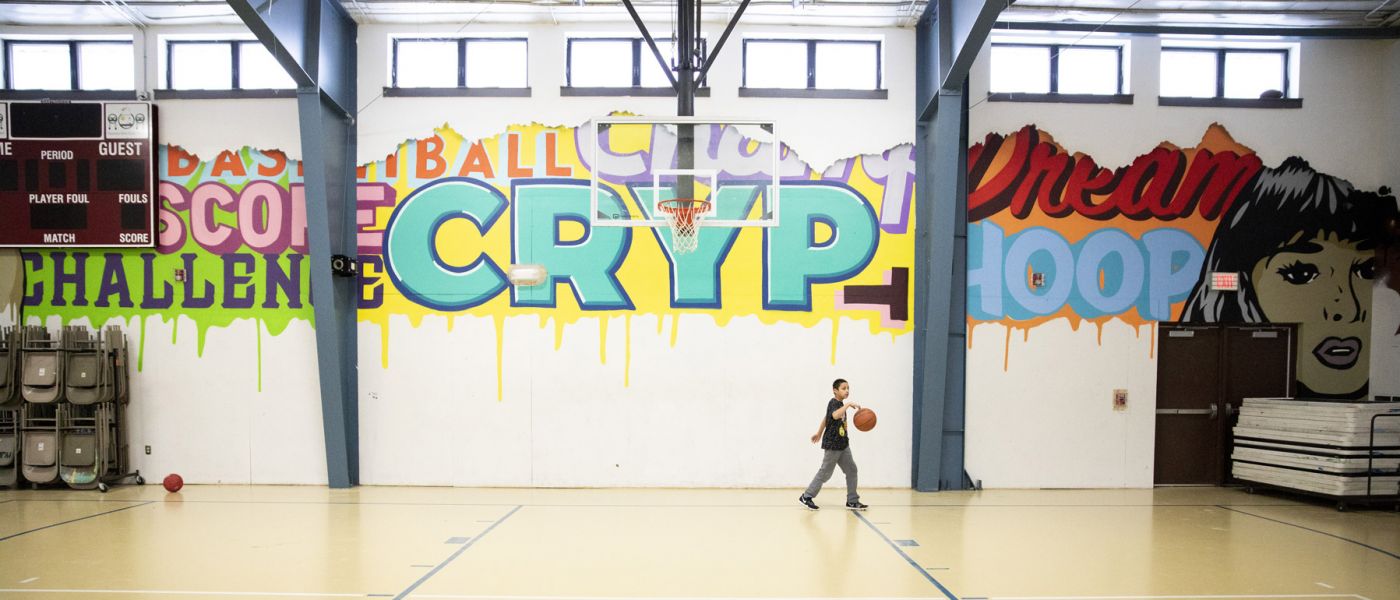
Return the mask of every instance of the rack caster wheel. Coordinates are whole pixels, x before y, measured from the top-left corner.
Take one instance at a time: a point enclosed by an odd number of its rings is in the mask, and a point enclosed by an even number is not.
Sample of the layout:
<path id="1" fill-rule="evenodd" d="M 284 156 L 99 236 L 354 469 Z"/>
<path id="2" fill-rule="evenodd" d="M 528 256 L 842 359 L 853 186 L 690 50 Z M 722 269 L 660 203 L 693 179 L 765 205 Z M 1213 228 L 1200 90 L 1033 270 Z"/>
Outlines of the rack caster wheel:
<path id="1" fill-rule="evenodd" d="M 1338 502 L 1336 507 L 1339 513 L 1340 512 L 1346 512 L 1347 508 L 1347 504 L 1344 502 Z"/>
<path id="2" fill-rule="evenodd" d="M 136 477 L 136 484 L 139 485 L 144 485 L 146 482 L 142 476 L 138 475 Z"/>
<path id="3" fill-rule="evenodd" d="M 104 483 L 98 483 L 97 488 L 100 492 L 105 494 L 109 489 L 108 485 Z"/>

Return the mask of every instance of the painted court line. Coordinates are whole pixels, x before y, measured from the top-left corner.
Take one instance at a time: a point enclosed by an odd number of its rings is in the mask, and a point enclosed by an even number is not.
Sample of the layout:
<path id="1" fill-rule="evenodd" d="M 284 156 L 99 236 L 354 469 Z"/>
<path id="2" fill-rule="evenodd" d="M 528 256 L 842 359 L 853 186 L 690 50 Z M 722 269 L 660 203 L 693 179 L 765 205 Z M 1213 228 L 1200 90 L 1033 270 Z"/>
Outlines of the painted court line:
<path id="1" fill-rule="evenodd" d="M 417 599 L 465 600 L 918 600 L 925 599 L 925 596 L 582 596 L 472 596 L 472 594 L 412 594 Z"/>
<path id="2" fill-rule="evenodd" d="M 895 543 L 878 528 L 867 519 L 859 512 L 852 513 L 880 536 L 887 544 L 922 575 L 926 579 L 939 589 L 941 592 L 951 600 L 958 600 L 958 597 L 952 593 L 927 571 L 908 555 L 900 546 Z"/>
<path id="3" fill-rule="evenodd" d="M 451 506 L 496 507 L 518 506 L 548 508 L 740 508 L 790 509 L 790 503 L 786 501 L 761 504 L 740 504 L 726 503 L 704 504 L 590 503 L 530 503 L 522 504 L 506 502 L 403 502 L 367 501 L 234 500 L 190 499 L 182 497 L 181 504 L 246 504 L 311 505 L 422 506 Z M 1308 508 L 1312 505 L 1282 501 L 1275 503 L 1257 503 L 1224 505 L 1208 503 L 1192 504 L 941 504 L 903 504 L 880 502 L 880 508 L 941 508 L 945 509 L 996 508 L 1186 508 L 1207 507 L 1222 508 L 1235 507 Z M 17 498 L 0 502 L 62 503 L 67 502 L 113 502 L 110 498 L 89 499 L 79 498 L 48 499 L 42 498 Z M 138 502 L 138 499 L 120 501 Z"/>
<path id="4" fill-rule="evenodd" d="M 377 594 L 349 593 L 287 592 L 220 591 L 155 590 L 82 589 L 47 589 L 13 588 L 11 589 L 0 589 L 0 593 L 53 594 L 129 594 L 145 596 L 158 595 L 218 596 L 223 597 L 304 597 L 314 598 L 333 597 L 347 597 L 362 598 L 370 596 L 377 596 Z"/>
<path id="5" fill-rule="evenodd" d="M 1200 596 L 1190 596 L 1184 593 L 1183 596 L 990 596 L 987 600 L 1227 600 L 1250 599 L 1349 599 L 1370 600 L 1358 594 L 1200 594 Z"/>
<path id="6" fill-rule="evenodd" d="M 1369 545 L 1359 541 L 1347 538 L 1323 531 L 1284 521 L 1224 506 L 1220 506 L 1220 508 L 1241 514 L 1294 527 L 1340 540 L 1350 543 L 1384 554 L 1392 558 L 1400 559 L 1400 554 L 1393 553 L 1386 550 Z"/>
<path id="7" fill-rule="evenodd" d="M 26 531 L 21 532 L 0 538 L 0 542 L 15 538 L 24 535 L 67 524 L 102 516 L 135 508 L 148 505 L 154 502 L 148 501 L 142 503 L 124 507 L 62 522 L 49 525 Z"/>
<path id="8" fill-rule="evenodd" d="M 0 588 L 0 593 L 174 595 L 230 597 L 364 598 L 369 597 L 390 597 L 390 594 L 363 593 L 220 591 L 172 590 L 72 589 Z M 1366 597 L 1355 594 L 1302 595 L 1294 594 L 1270 594 L 1266 595 L 1166 595 L 1144 596 L 992 596 L 986 600 L 1237 600 L 1289 598 L 1298 599 L 1351 598 L 1361 600 L 1370 600 Z M 545 596 L 434 594 L 413 594 L 412 598 L 450 600 L 627 600 L 618 596 Z M 648 596 L 648 600 L 913 600 L 909 597 L 689 597 L 670 596 L 664 597 Z"/>
<path id="9" fill-rule="evenodd" d="M 400 600 L 406 597 L 421 585 L 440 571 L 473 545 L 488 534 L 495 528 L 512 516 L 524 506 L 517 505 L 512 510 L 481 533 L 472 537 L 457 550 L 441 563 L 420 578 L 396 596 L 394 600 Z"/>

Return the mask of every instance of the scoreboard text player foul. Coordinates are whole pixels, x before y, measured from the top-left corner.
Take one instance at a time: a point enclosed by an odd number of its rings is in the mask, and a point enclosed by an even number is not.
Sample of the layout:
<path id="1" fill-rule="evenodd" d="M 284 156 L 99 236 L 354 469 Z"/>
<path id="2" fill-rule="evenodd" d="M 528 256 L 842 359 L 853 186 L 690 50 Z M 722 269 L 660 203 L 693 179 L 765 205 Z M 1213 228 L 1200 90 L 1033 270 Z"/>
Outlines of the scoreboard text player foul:
<path id="1" fill-rule="evenodd" d="M 57 246 L 154 247 L 155 114 L 152 104 L 140 102 L 47 103 L 28 102 L 0 102 L 0 246 Z"/>

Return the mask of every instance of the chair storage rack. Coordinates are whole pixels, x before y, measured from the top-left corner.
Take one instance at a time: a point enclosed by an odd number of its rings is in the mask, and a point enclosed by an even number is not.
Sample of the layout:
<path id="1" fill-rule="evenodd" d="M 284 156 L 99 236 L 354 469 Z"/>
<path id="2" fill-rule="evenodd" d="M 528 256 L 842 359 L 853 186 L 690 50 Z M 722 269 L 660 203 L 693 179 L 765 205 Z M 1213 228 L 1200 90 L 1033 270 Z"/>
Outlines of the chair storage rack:
<path id="1" fill-rule="evenodd" d="M 0 486 L 15 487 L 27 482 L 33 487 L 63 484 L 72 489 L 97 489 L 105 493 L 111 484 L 133 479 L 139 484 L 145 483 L 138 471 L 130 471 L 127 432 L 127 409 L 130 399 L 127 345 L 122 329 L 114 326 L 95 331 L 83 326 L 61 327 L 56 338 L 45 326 L 0 329 L 0 435 Z"/>

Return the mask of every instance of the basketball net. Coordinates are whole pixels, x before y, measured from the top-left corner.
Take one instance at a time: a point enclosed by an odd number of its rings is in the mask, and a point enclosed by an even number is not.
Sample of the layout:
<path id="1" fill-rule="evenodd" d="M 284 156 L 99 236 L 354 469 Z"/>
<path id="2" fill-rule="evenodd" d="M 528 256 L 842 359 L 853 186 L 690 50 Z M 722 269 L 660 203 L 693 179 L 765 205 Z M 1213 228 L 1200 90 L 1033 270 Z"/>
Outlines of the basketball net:
<path id="1" fill-rule="evenodd" d="M 698 215 L 709 210 L 710 202 L 704 200 L 684 199 L 665 200 L 659 203 L 659 210 L 665 214 L 665 219 L 672 232 L 672 249 L 675 254 L 684 254 L 694 251 L 698 246 Z"/>

